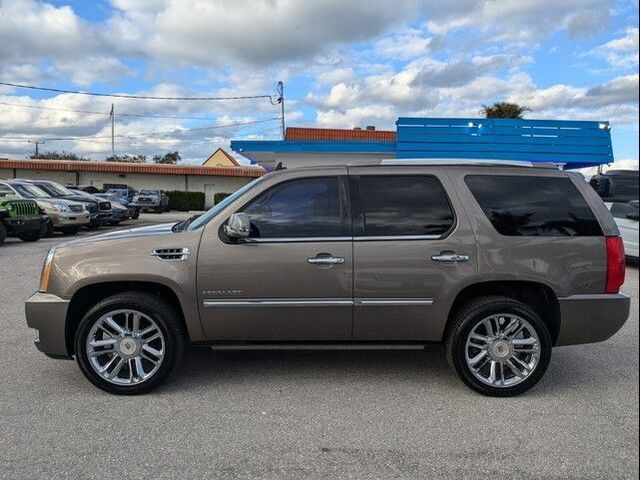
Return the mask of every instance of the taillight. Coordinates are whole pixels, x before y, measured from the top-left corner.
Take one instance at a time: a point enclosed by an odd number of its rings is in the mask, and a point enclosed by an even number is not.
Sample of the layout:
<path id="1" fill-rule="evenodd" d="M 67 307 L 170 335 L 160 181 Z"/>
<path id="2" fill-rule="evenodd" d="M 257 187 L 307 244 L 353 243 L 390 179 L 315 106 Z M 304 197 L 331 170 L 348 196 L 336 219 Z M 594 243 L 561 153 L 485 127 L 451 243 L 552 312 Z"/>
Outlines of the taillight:
<path id="1" fill-rule="evenodd" d="M 617 294 L 625 279 L 625 253 L 622 238 L 617 236 L 606 237 L 607 267 L 605 293 L 610 294 Z"/>

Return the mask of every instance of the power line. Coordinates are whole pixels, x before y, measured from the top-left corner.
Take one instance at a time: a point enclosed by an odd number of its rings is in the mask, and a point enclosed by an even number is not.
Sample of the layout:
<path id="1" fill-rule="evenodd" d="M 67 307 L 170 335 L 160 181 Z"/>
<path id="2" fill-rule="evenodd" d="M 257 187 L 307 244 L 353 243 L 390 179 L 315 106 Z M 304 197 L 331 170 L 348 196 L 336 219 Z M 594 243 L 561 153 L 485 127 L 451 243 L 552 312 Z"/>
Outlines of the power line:
<path id="1" fill-rule="evenodd" d="M 0 82 L 0 85 L 9 87 L 42 91 L 90 96 L 116 98 L 175 101 L 219 101 L 234 100 L 257 99 L 269 99 L 273 104 L 273 95 L 267 95 L 227 96 L 205 97 L 170 97 L 142 95 L 120 94 L 114 94 L 94 92 L 88 92 L 60 89 L 47 87 L 43 87 L 5 82 Z M 275 103 L 279 103 L 277 98 Z"/>
<path id="2" fill-rule="evenodd" d="M 22 108 L 53 111 L 79 113 L 92 115 L 109 116 L 109 112 L 103 112 L 83 110 L 59 108 L 17 104 L 6 102 L 0 102 L 0 105 L 3 105 Z M 161 119 L 196 120 L 216 120 L 218 117 L 192 116 L 179 116 L 157 115 L 138 114 L 128 113 L 118 113 L 118 117 L 156 118 Z"/>

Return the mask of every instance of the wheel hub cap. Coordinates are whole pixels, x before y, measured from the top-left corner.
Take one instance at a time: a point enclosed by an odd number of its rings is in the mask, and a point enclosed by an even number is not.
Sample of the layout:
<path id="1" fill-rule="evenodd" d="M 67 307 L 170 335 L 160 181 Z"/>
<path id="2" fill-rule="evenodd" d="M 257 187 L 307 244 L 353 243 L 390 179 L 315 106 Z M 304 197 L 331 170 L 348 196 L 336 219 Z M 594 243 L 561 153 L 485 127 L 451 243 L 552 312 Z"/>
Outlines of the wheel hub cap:
<path id="1" fill-rule="evenodd" d="M 501 340 L 496 340 L 489 345 L 489 353 L 491 357 L 495 360 L 504 360 L 512 354 L 513 349 L 512 345 L 509 341 Z"/>
<path id="2" fill-rule="evenodd" d="M 138 341 L 131 337 L 123 337 L 118 344 L 118 349 L 119 353 L 123 356 L 131 357 L 138 351 L 139 347 Z"/>

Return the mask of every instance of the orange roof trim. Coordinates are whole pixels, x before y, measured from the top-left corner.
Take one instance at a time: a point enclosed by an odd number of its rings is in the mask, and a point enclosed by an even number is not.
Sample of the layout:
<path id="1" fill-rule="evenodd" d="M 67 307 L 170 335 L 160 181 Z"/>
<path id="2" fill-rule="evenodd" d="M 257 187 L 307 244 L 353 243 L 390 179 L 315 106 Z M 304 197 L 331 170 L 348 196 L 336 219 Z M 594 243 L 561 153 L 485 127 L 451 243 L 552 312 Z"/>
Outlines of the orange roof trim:
<path id="1" fill-rule="evenodd" d="M 296 141 L 369 141 L 396 142 L 396 131 L 374 130 L 333 129 L 317 128 L 295 127 L 290 127 L 286 129 L 285 140 Z"/>
<path id="2" fill-rule="evenodd" d="M 264 175 L 265 171 L 261 168 L 239 167 L 212 167 L 177 165 L 167 165 L 109 162 L 79 161 L 33 160 L 22 160 L 0 159 L 0 169 L 19 169 L 53 171 L 74 171 L 120 173 L 131 173 L 177 175 L 221 176 L 240 177 L 259 177 Z"/>

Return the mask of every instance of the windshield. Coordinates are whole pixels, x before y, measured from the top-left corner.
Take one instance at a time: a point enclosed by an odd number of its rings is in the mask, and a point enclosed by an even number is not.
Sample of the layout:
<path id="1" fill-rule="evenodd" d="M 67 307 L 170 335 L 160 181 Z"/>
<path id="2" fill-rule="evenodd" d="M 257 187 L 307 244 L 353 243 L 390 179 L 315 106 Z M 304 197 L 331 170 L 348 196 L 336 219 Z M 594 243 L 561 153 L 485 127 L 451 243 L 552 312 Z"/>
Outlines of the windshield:
<path id="1" fill-rule="evenodd" d="M 27 198 L 49 198 L 50 196 L 46 192 L 34 185 L 22 184 L 11 184 L 21 195 Z"/>
<path id="2" fill-rule="evenodd" d="M 60 197 L 61 196 L 71 196 L 75 194 L 68 189 L 58 184 L 54 183 L 50 183 L 40 183 L 35 185 L 46 192 L 51 194 L 50 196 Z"/>
<path id="3" fill-rule="evenodd" d="M 138 193 L 141 195 L 158 195 L 160 191 L 156 190 L 142 190 Z"/>
<path id="4" fill-rule="evenodd" d="M 208 223 L 212 219 L 227 206 L 248 191 L 256 186 L 268 176 L 264 176 L 254 180 L 224 199 L 209 210 L 207 211 L 191 223 L 188 227 L 189 231 L 197 229 Z"/>

